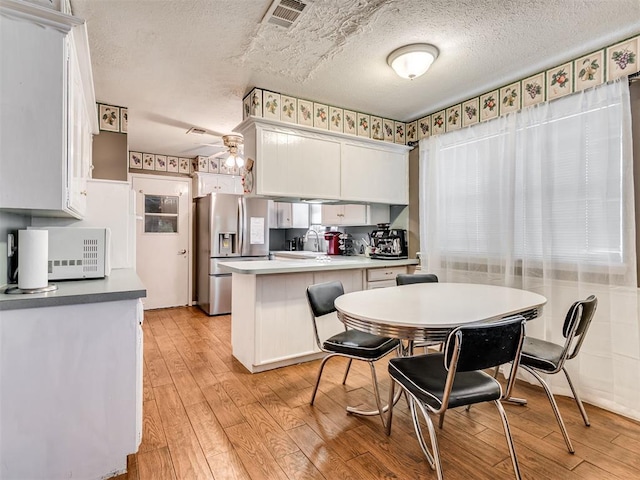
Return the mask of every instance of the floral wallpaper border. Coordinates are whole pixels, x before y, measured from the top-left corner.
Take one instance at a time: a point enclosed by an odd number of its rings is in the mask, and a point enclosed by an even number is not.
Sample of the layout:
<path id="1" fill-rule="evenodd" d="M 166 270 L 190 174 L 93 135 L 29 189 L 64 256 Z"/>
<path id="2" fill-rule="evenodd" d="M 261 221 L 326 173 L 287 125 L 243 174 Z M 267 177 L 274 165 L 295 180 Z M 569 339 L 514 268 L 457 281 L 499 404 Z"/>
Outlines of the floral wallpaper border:
<path id="1" fill-rule="evenodd" d="M 168 155 L 129 151 L 129 170 L 133 171 L 137 170 L 172 173 L 185 175 L 189 175 L 195 172 L 200 172 L 230 175 L 239 175 L 242 173 L 237 166 L 230 168 L 225 166 L 222 158 L 201 156 L 197 156 L 194 158 L 187 158 Z"/>
<path id="2" fill-rule="evenodd" d="M 253 88 L 243 99 L 243 119 L 254 116 L 380 140 L 393 143 L 410 144 L 427 137 L 452 131 L 496 118 L 545 101 L 552 100 L 640 71 L 640 34 L 562 64 L 495 89 L 410 122 L 401 122 L 325 104 L 302 99 L 260 88 Z"/>
<path id="3" fill-rule="evenodd" d="M 478 96 L 448 107 L 406 124 L 407 133 L 416 129 L 417 137 L 411 140 L 407 137 L 407 142 L 417 140 L 467 127 L 480 122 L 484 122 L 512 112 L 590 88 L 623 76 L 628 76 L 640 71 L 640 34 L 616 43 L 526 78 L 495 89 Z"/>
<path id="4" fill-rule="evenodd" d="M 253 88 L 243 99 L 243 120 L 251 116 L 291 123 L 305 126 L 393 143 L 406 144 L 408 139 L 415 138 L 415 125 L 412 137 L 407 131 L 407 124 L 393 120 L 322 103 L 315 102 L 260 88 Z"/>
<path id="5" fill-rule="evenodd" d="M 128 130 L 128 108 L 100 103 L 98 102 L 97 104 L 99 131 L 107 131 L 126 134 Z"/>

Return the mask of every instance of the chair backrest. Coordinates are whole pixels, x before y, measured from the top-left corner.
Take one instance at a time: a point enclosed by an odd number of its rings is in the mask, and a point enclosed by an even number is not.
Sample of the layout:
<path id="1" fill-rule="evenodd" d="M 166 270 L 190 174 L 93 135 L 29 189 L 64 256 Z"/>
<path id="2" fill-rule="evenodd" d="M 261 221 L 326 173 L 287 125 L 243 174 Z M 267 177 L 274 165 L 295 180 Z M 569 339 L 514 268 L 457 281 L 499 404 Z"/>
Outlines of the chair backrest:
<path id="1" fill-rule="evenodd" d="M 565 359 L 569 359 L 573 358 L 578 354 L 594 315 L 597 307 L 597 299 L 593 294 L 584 300 L 575 302 L 568 311 L 564 321 L 562 333 L 566 339 L 563 353 L 560 364 L 560 369 Z M 573 344 L 573 349 L 569 352 Z"/>
<path id="2" fill-rule="evenodd" d="M 508 396 L 515 381 L 515 376 L 520 360 L 520 354 L 524 338 L 524 327 L 526 320 L 521 315 L 490 323 L 475 325 L 462 326 L 453 330 L 447 338 L 444 356 L 445 368 L 449 371 L 447 381 L 447 387 L 452 386 L 456 372 L 464 372 L 487 369 L 508 363 L 512 365 L 506 392 L 504 396 Z"/>
<path id="3" fill-rule="evenodd" d="M 437 283 L 438 279 L 437 275 L 433 274 L 398 274 L 396 277 L 396 285 L 406 285 L 418 283 Z"/>
<path id="4" fill-rule="evenodd" d="M 312 322 L 317 346 L 322 349 L 321 341 L 320 341 L 316 319 L 322 316 L 336 311 L 334 303 L 336 298 L 344 294 L 344 289 L 341 281 L 333 281 L 309 286 L 306 291 L 308 303 L 311 311 Z"/>

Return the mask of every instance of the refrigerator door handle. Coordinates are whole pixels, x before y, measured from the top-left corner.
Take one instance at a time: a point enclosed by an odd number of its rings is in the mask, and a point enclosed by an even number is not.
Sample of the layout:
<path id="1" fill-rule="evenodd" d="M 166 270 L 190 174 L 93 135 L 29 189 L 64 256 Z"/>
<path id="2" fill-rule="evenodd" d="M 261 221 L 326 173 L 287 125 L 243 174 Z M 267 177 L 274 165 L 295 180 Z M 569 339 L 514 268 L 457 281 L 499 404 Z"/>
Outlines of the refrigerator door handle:
<path id="1" fill-rule="evenodd" d="M 244 246 L 245 238 L 244 240 L 245 220 L 245 212 L 244 197 L 240 196 L 238 199 L 238 223 L 239 221 L 238 230 L 238 237 L 239 235 L 238 244 L 238 250 L 237 250 L 240 255 L 243 255 Z"/>

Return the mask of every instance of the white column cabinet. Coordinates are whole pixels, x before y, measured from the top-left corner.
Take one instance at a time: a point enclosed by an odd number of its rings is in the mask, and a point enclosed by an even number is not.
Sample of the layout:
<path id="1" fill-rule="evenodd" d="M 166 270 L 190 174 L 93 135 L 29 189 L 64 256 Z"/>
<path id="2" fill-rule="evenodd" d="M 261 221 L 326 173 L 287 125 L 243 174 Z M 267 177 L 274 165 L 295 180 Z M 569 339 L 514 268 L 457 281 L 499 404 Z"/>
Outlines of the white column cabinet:
<path id="1" fill-rule="evenodd" d="M 92 135 L 98 133 L 97 119 L 86 28 L 83 20 L 29 3 L 10 0 L 0 0 L 0 58 L 2 65 L 0 72 L 0 168 L 0 209 L 47 216 L 68 216 L 82 218 L 86 205 L 86 180 L 91 175 L 91 149 Z"/>
<path id="2" fill-rule="evenodd" d="M 333 132 L 325 132 L 314 128 L 251 117 L 234 129 L 244 135 L 245 155 L 255 161 L 254 171 L 256 188 L 251 194 L 269 196 L 379 203 L 404 205 L 408 203 L 408 152 L 410 147 Z"/>

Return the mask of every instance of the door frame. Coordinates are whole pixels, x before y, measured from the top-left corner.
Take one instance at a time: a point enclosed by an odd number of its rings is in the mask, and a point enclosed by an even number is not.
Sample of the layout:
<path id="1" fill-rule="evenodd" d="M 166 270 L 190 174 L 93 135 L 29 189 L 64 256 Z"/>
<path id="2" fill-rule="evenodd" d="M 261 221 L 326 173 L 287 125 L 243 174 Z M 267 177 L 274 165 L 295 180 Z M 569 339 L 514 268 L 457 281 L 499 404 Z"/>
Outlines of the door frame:
<path id="1" fill-rule="evenodd" d="M 133 191 L 133 178 L 146 179 L 160 179 L 183 182 L 187 183 L 189 204 L 188 213 L 187 243 L 190 246 L 187 259 L 188 265 L 188 301 L 187 306 L 191 307 L 193 304 L 193 298 L 194 294 L 193 289 L 193 253 L 194 247 L 193 224 L 193 201 L 192 178 L 188 177 L 168 175 L 154 175 L 139 173 L 132 173 L 128 172 L 128 180 Z M 141 219 L 135 211 L 135 218 L 136 222 Z M 137 191 L 134 191 L 136 196 L 141 193 Z M 134 199 L 134 206 L 136 204 Z"/>

